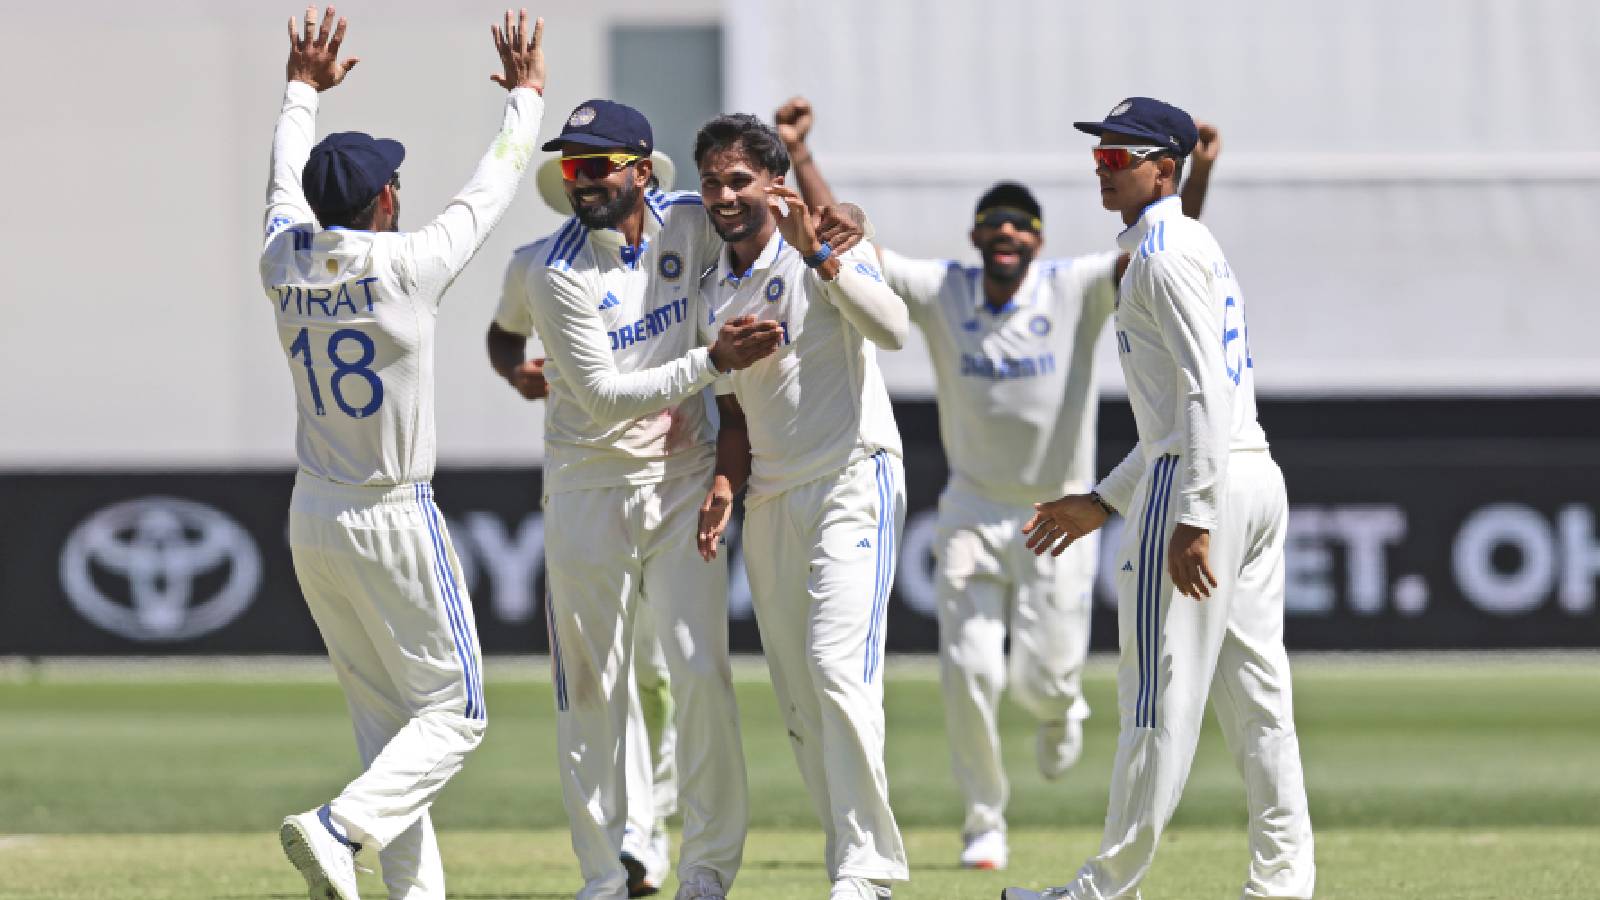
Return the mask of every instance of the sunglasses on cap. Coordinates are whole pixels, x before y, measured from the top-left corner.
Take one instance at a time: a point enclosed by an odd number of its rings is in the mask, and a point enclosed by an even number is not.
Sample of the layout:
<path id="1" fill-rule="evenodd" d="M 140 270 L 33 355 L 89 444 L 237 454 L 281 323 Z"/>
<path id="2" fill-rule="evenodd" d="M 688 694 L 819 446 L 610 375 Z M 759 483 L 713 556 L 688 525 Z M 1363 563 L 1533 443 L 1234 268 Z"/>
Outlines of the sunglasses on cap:
<path id="1" fill-rule="evenodd" d="M 1163 147 L 1144 145 L 1106 145 L 1092 148 L 1092 155 L 1097 167 L 1103 166 L 1110 171 L 1119 171 L 1132 167 L 1140 161 L 1157 157 L 1163 154 L 1169 154 L 1173 151 Z"/>
<path id="2" fill-rule="evenodd" d="M 559 162 L 563 178 L 568 181 L 576 180 L 580 174 L 593 181 L 604 178 L 638 162 L 642 157 L 624 152 L 610 152 L 571 156 L 563 156 Z"/>
<path id="3" fill-rule="evenodd" d="M 994 207 L 978 211 L 974 223 L 981 227 L 985 226 L 997 228 L 1008 223 L 1018 230 L 1039 233 L 1043 227 L 1040 218 L 1026 211 L 1010 207 Z"/>

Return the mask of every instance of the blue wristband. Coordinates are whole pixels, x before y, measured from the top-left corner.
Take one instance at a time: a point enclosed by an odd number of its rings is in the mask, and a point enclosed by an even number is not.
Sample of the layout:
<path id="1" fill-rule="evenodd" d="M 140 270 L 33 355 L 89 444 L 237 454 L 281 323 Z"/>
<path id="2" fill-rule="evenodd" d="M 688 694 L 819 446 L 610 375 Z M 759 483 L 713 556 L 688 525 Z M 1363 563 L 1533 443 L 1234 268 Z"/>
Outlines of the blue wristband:
<path id="1" fill-rule="evenodd" d="M 807 267 L 814 269 L 821 265 L 833 255 L 833 249 L 829 243 L 824 241 L 820 246 L 814 255 L 803 257 L 803 261 Z"/>

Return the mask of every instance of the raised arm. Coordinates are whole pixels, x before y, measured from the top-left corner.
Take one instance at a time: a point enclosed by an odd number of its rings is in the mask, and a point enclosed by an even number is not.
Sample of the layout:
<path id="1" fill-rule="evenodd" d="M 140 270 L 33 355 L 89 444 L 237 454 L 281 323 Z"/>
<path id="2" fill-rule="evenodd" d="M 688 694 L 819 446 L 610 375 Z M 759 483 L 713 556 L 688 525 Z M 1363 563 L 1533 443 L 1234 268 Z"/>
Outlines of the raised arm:
<path id="1" fill-rule="evenodd" d="M 280 230 L 290 225 L 314 222 L 315 218 L 304 196 L 302 185 L 302 172 L 314 142 L 318 94 L 339 84 L 360 59 L 354 57 L 339 62 L 338 54 L 347 30 L 347 18 L 338 18 L 335 26 L 335 8 L 329 7 L 319 26 L 316 6 L 306 8 L 303 22 L 292 17 L 288 20 L 289 55 L 286 67 L 286 84 L 282 109 L 274 132 L 265 217 L 265 237 L 269 239 Z"/>
<path id="2" fill-rule="evenodd" d="M 537 132 L 544 107 L 542 96 L 546 70 L 542 47 L 544 19 L 536 19 L 530 28 L 526 8 L 516 17 L 507 9 L 503 26 L 491 26 L 491 34 L 504 71 L 489 78 L 509 92 L 500 129 L 470 179 L 439 216 L 423 228 L 406 236 L 413 283 L 423 296 L 438 297 L 466 265 L 510 205 L 534 151 Z"/>
<path id="3" fill-rule="evenodd" d="M 808 204 L 815 208 L 836 206 L 837 202 L 815 161 L 806 141 L 814 121 L 813 108 L 805 97 L 796 96 L 787 101 L 775 114 L 776 128 L 790 155 L 791 168 L 797 187 Z"/>
<path id="4" fill-rule="evenodd" d="M 1181 192 L 1181 204 L 1184 215 L 1199 220 L 1208 190 L 1211 173 L 1221 149 L 1220 133 L 1216 126 L 1208 122 L 1196 122 L 1198 133 L 1198 141 L 1190 157 L 1190 172 Z"/>

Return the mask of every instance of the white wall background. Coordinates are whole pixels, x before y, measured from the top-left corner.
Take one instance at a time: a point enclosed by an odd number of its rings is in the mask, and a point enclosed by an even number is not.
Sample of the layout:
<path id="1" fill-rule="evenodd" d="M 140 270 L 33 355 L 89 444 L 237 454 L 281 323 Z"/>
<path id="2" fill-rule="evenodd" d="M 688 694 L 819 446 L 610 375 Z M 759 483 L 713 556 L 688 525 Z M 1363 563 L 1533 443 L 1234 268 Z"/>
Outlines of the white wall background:
<path id="1" fill-rule="evenodd" d="M 1016 177 L 1034 185 L 1046 207 L 1048 251 L 1065 255 L 1108 247 L 1119 223 L 1096 206 L 1084 137 L 1069 128 L 1135 92 L 1165 97 L 1221 124 L 1226 144 L 1207 214 L 1250 294 L 1252 343 L 1264 394 L 1592 392 L 1600 388 L 1592 280 L 1584 275 L 1600 234 L 1600 9 L 1592 0 L 1354 0 L 1311 2 L 1149 0 L 1136 4 L 994 0 L 570 0 L 546 6 L 550 76 L 547 136 L 578 101 L 607 91 L 606 29 L 612 22 L 724 21 L 729 108 L 767 114 L 789 93 L 806 92 L 820 107 L 815 149 L 840 191 L 870 208 L 886 243 L 911 254 L 971 258 L 964 238 L 974 200 L 994 179 Z M 174 1 L 156 7 L 99 0 L 55 8 L 6 1 L 0 58 L 6 213 L 1 219 L 0 466 L 281 464 L 292 460 L 292 393 L 254 272 L 269 139 L 281 89 L 285 23 L 296 3 Z M 423 222 L 462 184 L 497 123 L 502 93 L 486 78 L 497 64 L 486 32 L 500 9 L 491 3 L 351 0 L 349 51 L 364 58 L 346 85 L 324 96 L 321 130 L 362 129 L 406 142 L 404 221 Z M 439 439 L 444 462 L 524 462 L 538 454 L 540 410 L 516 400 L 487 367 L 481 343 L 509 251 L 556 225 L 529 188 L 448 297 L 439 335 Z M 930 383 L 920 349 L 885 358 L 893 387 L 903 394 L 924 393 Z"/>
<path id="2" fill-rule="evenodd" d="M 1222 126 L 1225 147 L 1204 217 L 1226 249 L 1250 300 L 1252 352 L 1264 394 L 1594 392 L 1600 389 L 1600 354 L 1594 350 L 1596 289 L 1582 271 L 1600 232 L 1600 7 L 1594 0 L 1203 0 L 1151 0 L 1116 4 L 1038 0 L 878 0 L 727 0 L 727 64 L 730 105 L 764 112 L 799 91 L 819 106 L 813 145 L 837 192 L 867 205 L 885 244 L 909 253 L 977 260 L 965 237 L 977 196 L 1002 177 L 1032 185 L 1046 209 L 1047 253 L 1069 255 L 1110 247 L 1121 222 L 1099 207 L 1085 137 L 1070 122 L 1101 117 L 1125 95 L 1167 99 Z M 927 389 L 920 349 L 887 358 L 902 393 Z M 1104 341 L 1101 370 L 1112 391 L 1121 383 L 1114 355 Z"/>

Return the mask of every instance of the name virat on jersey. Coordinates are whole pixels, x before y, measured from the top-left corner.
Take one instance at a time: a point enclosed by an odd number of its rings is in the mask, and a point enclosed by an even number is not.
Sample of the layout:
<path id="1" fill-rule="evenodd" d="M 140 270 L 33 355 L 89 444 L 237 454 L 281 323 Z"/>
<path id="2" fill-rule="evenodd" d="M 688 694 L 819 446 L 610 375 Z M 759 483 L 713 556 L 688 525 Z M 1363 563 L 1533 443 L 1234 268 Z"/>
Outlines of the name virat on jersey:
<path id="1" fill-rule="evenodd" d="M 281 311 L 285 313 L 292 302 L 298 316 L 311 316 L 316 309 L 326 318 L 337 319 L 341 310 L 347 308 L 350 315 L 359 315 L 361 311 L 357 307 L 357 301 L 363 304 L 367 313 L 373 312 L 374 300 L 372 285 L 378 281 L 377 276 L 342 282 L 335 287 L 304 287 L 289 285 L 273 286 Z"/>

